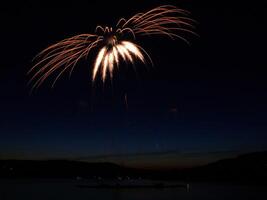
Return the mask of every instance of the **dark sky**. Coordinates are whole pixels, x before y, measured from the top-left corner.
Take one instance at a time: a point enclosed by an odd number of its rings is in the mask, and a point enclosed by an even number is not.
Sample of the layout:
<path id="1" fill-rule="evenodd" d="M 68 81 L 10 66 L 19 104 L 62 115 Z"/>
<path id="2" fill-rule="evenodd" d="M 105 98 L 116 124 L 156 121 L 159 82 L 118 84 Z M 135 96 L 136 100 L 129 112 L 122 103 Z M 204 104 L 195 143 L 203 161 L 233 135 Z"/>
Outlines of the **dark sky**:
<path id="1" fill-rule="evenodd" d="M 32 59 L 38 52 L 49 45 L 67 37 L 82 33 L 92 33 L 96 25 L 114 25 L 120 17 L 129 17 L 138 12 L 146 11 L 158 5 L 162 5 L 161 1 L 143 1 L 129 0 L 122 3 L 118 1 L 88 1 L 70 3 L 10 2 L 1 6 L 1 16 L 0 115 L 0 158 L 31 159 L 48 159 L 57 158 L 116 161 L 124 164 L 177 166 L 197 164 L 242 152 L 267 150 L 267 98 L 266 25 L 266 5 L 254 3 L 249 4 L 227 1 L 196 0 L 164 1 L 164 4 L 171 4 L 191 11 L 193 18 L 198 21 L 196 31 L 200 36 L 187 35 L 190 45 L 178 40 L 174 41 L 164 37 L 139 38 L 137 42 L 148 51 L 154 62 L 154 67 L 136 64 L 137 74 L 128 66 L 122 65 L 122 71 L 115 74 L 113 85 L 108 81 L 103 85 L 99 80 L 94 86 L 90 83 L 92 58 L 78 64 L 70 80 L 67 75 L 60 79 L 54 89 L 50 88 L 51 80 L 46 82 L 31 95 L 27 82 L 31 78 L 25 74 L 33 66 Z M 127 93 L 129 109 L 126 109 L 124 98 Z"/>

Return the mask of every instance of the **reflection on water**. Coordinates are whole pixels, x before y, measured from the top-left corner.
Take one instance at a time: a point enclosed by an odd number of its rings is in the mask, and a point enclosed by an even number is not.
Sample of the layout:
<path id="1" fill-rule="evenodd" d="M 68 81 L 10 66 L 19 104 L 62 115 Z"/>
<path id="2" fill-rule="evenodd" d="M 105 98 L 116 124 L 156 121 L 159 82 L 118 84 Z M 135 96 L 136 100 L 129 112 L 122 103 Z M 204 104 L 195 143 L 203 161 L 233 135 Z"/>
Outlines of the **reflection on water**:
<path id="1" fill-rule="evenodd" d="M 69 200 L 78 200 L 82 199 L 95 200 L 184 200 L 203 199 L 207 200 L 214 199 L 218 200 L 245 199 L 267 199 L 267 186 L 249 186 L 227 185 L 218 184 L 196 183 L 191 183 L 189 192 L 186 188 L 166 188 L 162 189 L 158 188 L 136 188 L 126 189 L 128 188 L 120 189 L 109 189 L 79 188 L 74 186 L 77 185 L 77 181 L 63 180 L 0 180 L 0 200 L 15 200 L 19 199 L 36 200 L 56 200 L 60 199 Z"/>

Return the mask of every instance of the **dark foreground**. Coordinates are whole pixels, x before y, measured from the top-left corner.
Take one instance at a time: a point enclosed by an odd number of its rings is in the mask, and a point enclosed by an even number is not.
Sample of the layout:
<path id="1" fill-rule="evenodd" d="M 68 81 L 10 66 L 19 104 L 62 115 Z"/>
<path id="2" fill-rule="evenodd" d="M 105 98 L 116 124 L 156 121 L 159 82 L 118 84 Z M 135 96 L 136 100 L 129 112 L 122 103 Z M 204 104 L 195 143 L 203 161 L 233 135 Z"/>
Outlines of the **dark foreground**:
<path id="1" fill-rule="evenodd" d="M 226 200 L 247 199 L 267 199 L 267 186 L 255 186 L 226 184 L 204 183 L 190 183 L 190 187 L 189 190 L 183 187 L 163 188 L 118 188 L 80 188 L 76 185 L 80 183 L 80 181 L 74 180 L 37 179 L 33 180 L 26 179 L 22 180 L 11 180 L 0 180 L 0 200 L 15 200 L 19 199 L 34 200 L 56 200 L 60 199 L 69 200 L 92 199 L 93 200 L 97 199 L 102 200 L 175 200 L 179 199 L 180 200 L 203 199 L 207 200 L 212 199 L 221 200 L 228 199 Z"/>

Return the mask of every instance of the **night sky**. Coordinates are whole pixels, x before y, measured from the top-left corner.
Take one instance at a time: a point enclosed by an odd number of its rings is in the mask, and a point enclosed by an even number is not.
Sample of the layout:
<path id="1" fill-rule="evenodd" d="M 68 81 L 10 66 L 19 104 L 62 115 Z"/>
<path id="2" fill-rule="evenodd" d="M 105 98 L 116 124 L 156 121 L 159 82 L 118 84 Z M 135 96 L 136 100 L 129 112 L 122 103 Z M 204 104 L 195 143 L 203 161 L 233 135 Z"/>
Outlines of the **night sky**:
<path id="1" fill-rule="evenodd" d="M 0 159 L 69 159 L 95 161 L 114 161 L 121 164 L 139 166 L 188 166 L 201 164 L 231 155 L 248 152 L 267 150 L 267 89 L 266 34 L 266 5 L 254 3 L 248 4 L 229 1 L 187 0 L 164 1 L 164 4 L 171 4 L 190 11 L 197 22 L 195 31 L 201 36 L 187 35 L 190 45 L 178 40 L 173 41 L 165 37 L 144 37 L 138 39 L 138 43 L 146 49 L 154 61 L 154 66 L 136 63 L 137 73 L 129 66 L 121 64 L 121 71 L 115 73 L 113 83 L 107 81 L 104 85 L 98 80 L 93 87 L 91 83 L 92 57 L 79 63 L 70 79 L 67 74 L 58 81 L 55 88 L 51 89 L 51 78 L 30 95 L 30 87 L 27 83 L 30 78 L 26 72 L 33 66 L 32 59 L 39 51 L 64 38 L 83 33 L 92 33 L 97 25 L 114 25 L 120 17 L 129 17 L 138 12 L 146 11 L 157 6 L 162 5 L 161 1 L 143 1 L 129 0 L 122 3 L 115 1 L 88 1 L 68 3 L 11 2 L 0 7 L 1 24 L 0 107 Z M 125 94 L 128 100 L 128 109 L 125 103 Z"/>

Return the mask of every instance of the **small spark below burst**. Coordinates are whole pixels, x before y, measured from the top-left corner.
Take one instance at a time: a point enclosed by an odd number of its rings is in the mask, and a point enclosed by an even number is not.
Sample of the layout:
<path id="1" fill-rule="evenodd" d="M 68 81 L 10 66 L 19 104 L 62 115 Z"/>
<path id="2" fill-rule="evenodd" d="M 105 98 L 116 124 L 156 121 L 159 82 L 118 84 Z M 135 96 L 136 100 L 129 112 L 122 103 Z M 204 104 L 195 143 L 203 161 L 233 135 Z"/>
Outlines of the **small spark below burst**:
<path id="1" fill-rule="evenodd" d="M 100 74 L 103 82 L 107 79 L 107 74 L 112 80 L 115 67 L 118 69 L 121 61 L 133 64 L 137 59 L 146 65 L 147 58 L 153 66 L 152 60 L 147 52 L 142 47 L 137 44 L 137 37 L 140 36 L 155 35 L 166 36 L 172 39 L 178 38 L 188 43 L 188 41 L 178 33 L 187 33 L 196 34 L 191 30 L 194 28 L 193 23 L 196 22 L 189 17 L 189 12 L 170 5 L 163 5 L 144 13 L 139 13 L 128 19 L 122 18 L 120 19 L 115 27 L 107 27 L 97 26 L 95 30 L 96 34 L 81 34 L 63 40 L 46 48 L 33 59 L 38 61 L 27 74 L 34 74 L 28 83 L 33 83 L 32 89 L 37 88 L 50 76 L 53 74 L 57 74 L 52 84 L 52 88 L 62 75 L 66 71 L 71 75 L 77 63 L 83 58 L 87 58 L 92 50 L 97 50 L 98 52 L 92 70 L 92 82 L 96 80 L 97 74 Z"/>

